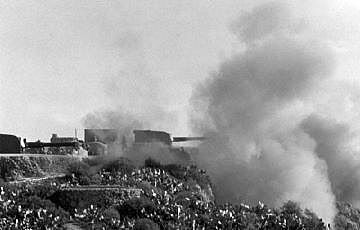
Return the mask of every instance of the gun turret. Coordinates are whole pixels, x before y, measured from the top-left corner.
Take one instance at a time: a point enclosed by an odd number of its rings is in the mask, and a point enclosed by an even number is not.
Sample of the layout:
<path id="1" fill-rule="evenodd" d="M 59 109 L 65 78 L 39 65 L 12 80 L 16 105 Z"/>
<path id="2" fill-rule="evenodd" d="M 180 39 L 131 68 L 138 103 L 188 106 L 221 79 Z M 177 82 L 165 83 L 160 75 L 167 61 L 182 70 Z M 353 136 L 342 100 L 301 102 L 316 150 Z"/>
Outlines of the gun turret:
<path id="1" fill-rule="evenodd" d="M 173 137 L 172 143 L 173 142 L 179 142 L 194 141 L 202 141 L 206 139 L 205 137 Z"/>

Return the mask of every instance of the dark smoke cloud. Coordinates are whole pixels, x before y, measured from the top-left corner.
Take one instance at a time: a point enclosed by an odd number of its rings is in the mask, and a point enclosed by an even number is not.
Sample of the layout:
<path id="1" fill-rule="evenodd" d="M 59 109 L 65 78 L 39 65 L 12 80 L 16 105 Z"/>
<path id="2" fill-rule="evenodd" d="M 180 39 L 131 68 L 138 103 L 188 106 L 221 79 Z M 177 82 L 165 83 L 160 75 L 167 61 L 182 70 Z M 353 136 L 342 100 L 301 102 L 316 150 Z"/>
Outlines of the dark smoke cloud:
<path id="1" fill-rule="evenodd" d="M 337 199 L 338 200 L 352 203 L 359 207 L 360 203 L 360 166 L 358 156 L 358 151 L 356 151 L 349 144 L 354 138 L 349 125 L 341 123 L 318 116 L 312 115 L 303 121 L 302 126 L 305 132 L 309 134 L 316 142 L 316 147 L 315 151 L 320 158 L 325 160 L 328 166 L 328 173 L 332 189 Z"/>
<path id="2" fill-rule="evenodd" d="M 299 125 L 308 115 L 303 105 L 317 84 L 331 74 L 333 63 L 332 53 L 326 45 L 309 37 L 297 27 L 299 20 L 293 17 L 289 8 L 285 5 L 274 2 L 262 5 L 243 15 L 232 27 L 245 45 L 244 51 L 223 62 L 216 73 L 213 73 L 207 81 L 197 88 L 192 99 L 194 109 L 193 124 L 195 131 L 207 135 L 210 141 L 201 144 L 197 162 L 209 171 L 217 188 L 217 197 L 222 201 L 248 202 L 256 203 L 260 200 L 277 207 L 287 200 L 293 200 L 314 211 L 326 220 L 330 222 L 335 214 L 334 199 L 327 173 L 327 163 L 314 152 L 316 143 Z"/>
<path id="3" fill-rule="evenodd" d="M 325 49 L 313 44 L 299 42 L 283 38 L 279 38 L 268 41 L 261 45 L 248 50 L 241 54 L 225 62 L 221 65 L 220 69 L 205 86 L 204 92 L 201 92 L 200 97 L 206 98 L 209 103 L 208 113 L 214 118 L 215 126 L 223 128 L 240 128 L 248 130 L 254 129 L 253 124 L 272 114 L 286 104 L 297 98 L 301 98 L 318 79 L 322 77 L 330 71 L 331 62 L 328 57 L 329 52 Z M 240 127 L 234 127 L 234 124 Z"/>

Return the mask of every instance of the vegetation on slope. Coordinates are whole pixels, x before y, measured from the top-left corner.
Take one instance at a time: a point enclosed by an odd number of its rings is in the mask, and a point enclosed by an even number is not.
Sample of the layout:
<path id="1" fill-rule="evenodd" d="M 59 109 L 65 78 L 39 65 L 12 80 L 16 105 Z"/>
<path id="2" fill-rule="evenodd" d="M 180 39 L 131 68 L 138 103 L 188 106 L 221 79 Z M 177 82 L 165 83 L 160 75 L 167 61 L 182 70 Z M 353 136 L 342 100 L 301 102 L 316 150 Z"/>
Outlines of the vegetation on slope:
<path id="1" fill-rule="evenodd" d="M 126 159 L 106 160 L 91 160 L 69 163 L 67 176 L 63 178 L 51 179 L 35 183 L 27 183 L 11 184 L 3 182 L 1 186 L 0 197 L 0 229 L 63 229 L 67 226 L 74 225 L 84 229 L 326 229 L 325 223 L 309 210 L 302 210 L 297 203 L 289 201 L 279 208 L 271 208 L 261 203 L 253 207 L 243 204 L 234 205 L 230 204 L 216 204 L 212 198 L 206 199 L 210 192 L 204 195 L 202 191 L 208 189 L 211 184 L 205 172 L 194 167 L 185 167 L 177 165 L 162 165 L 152 159 L 148 159 L 143 167 L 137 168 Z M 338 204 L 339 213 L 335 219 L 336 229 L 359 229 L 360 217 L 360 211 L 347 204 Z M 78 191 L 70 192 L 65 195 L 61 192 L 65 188 L 72 188 L 87 185 L 108 185 L 142 189 L 140 196 L 134 196 L 123 190 L 119 192 L 103 191 L 95 195 L 93 200 L 90 196 Z"/>

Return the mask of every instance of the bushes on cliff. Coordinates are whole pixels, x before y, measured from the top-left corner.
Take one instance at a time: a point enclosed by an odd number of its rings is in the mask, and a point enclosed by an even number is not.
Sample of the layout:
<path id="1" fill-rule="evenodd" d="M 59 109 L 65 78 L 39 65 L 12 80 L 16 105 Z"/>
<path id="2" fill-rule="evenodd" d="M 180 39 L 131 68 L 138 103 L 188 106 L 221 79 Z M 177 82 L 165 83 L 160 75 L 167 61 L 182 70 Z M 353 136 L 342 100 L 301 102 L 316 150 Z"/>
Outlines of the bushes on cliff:
<path id="1" fill-rule="evenodd" d="M 49 183 L 37 184 L 32 186 L 26 189 L 30 192 L 29 193 L 31 192 L 31 195 L 37 196 L 43 199 L 47 199 L 52 195 L 58 190 L 58 187 L 53 184 L 52 185 L 50 181 Z"/>
<path id="2" fill-rule="evenodd" d="M 108 208 L 104 210 L 103 215 L 106 222 L 110 222 L 115 219 L 119 219 L 120 217 L 120 215 L 116 208 L 111 206 L 111 207 Z"/>
<path id="3" fill-rule="evenodd" d="M 153 168 L 161 168 L 161 163 L 150 157 L 146 159 L 144 163 L 145 168 L 146 167 Z"/>
<path id="4" fill-rule="evenodd" d="M 26 187 L 17 187 L 8 186 L 4 187 L 1 187 L 0 198 L 0 229 L 56 229 L 69 220 L 69 214 L 48 200 L 34 195 L 30 195 L 32 191 L 28 192 Z"/>
<path id="5" fill-rule="evenodd" d="M 61 207 L 65 210 L 71 213 L 76 209 L 83 209 L 92 205 L 102 209 L 108 207 L 117 203 L 122 199 L 122 193 L 118 191 L 114 190 L 108 190 L 104 191 L 98 190 L 85 190 L 87 191 L 79 190 L 69 190 L 71 191 L 63 190 L 59 190 L 52 195 L 49 199 L 57 205 Z"/>
<path id="6" fill-rule="evenodd" d="M 67 176 L 68 180 L 72 182 L 74 184 L 84 185 L 88 185 L 90 184 L 92 180 L 91 177 L 93 176 L 94 172 L 93 173 L 91 169 L 90 171 L 90 166 L 86 163 L 81 161 L 77 161 L 69 164 L 67 170 Z"/>
<path id="7" fill-rule="evenodd" d="M 325 229 L 325 226 L 321 219 L 314 213 L 308 209 L 302 210 L 299 205 L 295 202 L 291 201 L 289 201 L 283 204 L 283 206 L 279 209 L 281 210 L 281 214 L 287 221 L 287 223 L 290 229 L 297 229 L 301 227 L 300 223 L 298 221 L 295 217 L 299 217 L 301 220 L 301 224 L 306 228 L 304 229 L 309 229 L 320 230 Z"/>
<path id="8" fill-rule="evenodd" d="M 142 217 L 142 213 L 145 212 L 149 213 L 153 212 L 156 208 L 155 204 L 149 199 L 145 197 L 141 197 L 139 198 L 133 198 L 126 201 L 120 206 L 119 205 L 118 210 L 121 216 L 140 217 Z"/>
<path id="9" fill-rule="evenodd" d="M 11 167 L 9 163 L 8 165 L 6 158 L 2 158 L 1 156 L 0 161 L 0 178 L 4 180 L 5 182 L 7 178 L 7 177 L 11 176 Z"/>
<path id="10" fill-rule="evenodd" d="M 144 167 L 145 167 L 162 169 L 168 172 L 169 174 L 178 179 L 187 181 L 194 180 L 200 187 L 204 189 L 208 187 L 211 183 L 210 177 L 206 174 L 204 170 L 200 170 L 194 165 L 185 167 L 181 165 L 177 164 L 169 164 L 163 165 L 158 161 L 152 158 L 148 158 L 145 160 Z"/>
<path id="11" fill-rule="evenodd" d="M 149 219 L 143 218 L 144 219 L 139 219 L 135 222 L 134 229 L 135 230 L 160 230 L 159 226 L 156 223 Z"/>
<path id="12" fill-rule="evenodd" d="M 26 198 L 28 199 L 23 200 L 23 202 L 19 202 L 20 205 L 22 205 L 22 207 L 27 208 L 31 210 L 46 209 L 47 211 L 48 212 L 54 215 L 59 217 L 61 220 L 65 221 L 69 218 L 69 214 L 61 208 L 59 208 L 53 203 L 50 200 L 41 198 L 37 196 L 30 196 Z"/>
<path id="13" fill-rule="evenodd" d="M 102 169 L 108 172 L 115 173 L 119 173 L 123 175 L 125 174 L 129 175 L 130 174 L 134 171 L 136 167 L 133 165 L 131 161 L 125 158 L 117 158 L 107 161 L 102 167 Z"/>
<path id="14" fill-rule="evenodd" d="M 343 202 L 337 202 L 337 207 L 338 213 L 334 219 L 335 229 L 343 230 L 350 229 L 360 229 L 360 210 L 352 206 L 351 204 Z"/>
<path id="15" fill-rule="evenodd" d="M 67 172 L 68 175 L 72 175 L 72 173 L 75 177 L 80 178 L 81 176 L 85 176 L 89 177 L 90 175 L 90 167 L 87 163 L 80 161 L 76 161 L 78 162 L 73 162 L 68 165 Z"/>

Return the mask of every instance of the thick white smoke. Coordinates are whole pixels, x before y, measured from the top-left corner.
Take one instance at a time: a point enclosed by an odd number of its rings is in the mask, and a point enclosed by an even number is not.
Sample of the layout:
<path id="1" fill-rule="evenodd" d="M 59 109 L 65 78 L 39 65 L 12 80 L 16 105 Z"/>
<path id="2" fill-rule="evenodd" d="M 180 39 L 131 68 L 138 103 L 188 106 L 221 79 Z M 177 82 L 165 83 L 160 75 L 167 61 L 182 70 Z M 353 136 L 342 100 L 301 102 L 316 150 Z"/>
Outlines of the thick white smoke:
<path id="1" fill-rule="evenodd" d="M 139 129 L 143 128 L 146 124 L 128 113 L 123 112 L 119 110 L 108 110 L 102 111 L 100 110 L 93 113 L 87 114 L 83 119 L 83 124 L 85 128 L 96 129 L 114 129 L 118 130 L 119 137 L 125 136 L 128 137 L 132 137 L 132 131 L 135 129 Z"/>
<path id="2" fill-rule="evenodd" d="M 326 133 L 328 129 L 321 127 L 323 123 L 308 117 L 316 111 L 311 98 L 318 86 L 332 74 L 332 68 L 335 64 L 331 49 L 323 42 L 306 34 L 306 26 L 301 18 L 295 18 L 287 5 L 275 2 L 270 2 L 255 8 L 250 12 L 244 14 L 231 27 L 244 45 L 244 50 L 221 64 L 217 72 L 212 74 L 207 81 L 197 88 L 192 99 L 194 109 L 193 120 L 193 129 L 208 136 L 210 140 L 200 145 L 200 153 L 197 160 L 200 165 L 209 171 L 217 188 L 217 196 L 222 201 L 252 202 L 256 203 L 260 200 L 270 205 L 278 206 L 288 200 L 298 201 L 302 206 L 313 210 L 327 222 L 331 222 L 336 213 L 335 199 L 331 188 L 342 186 L 333 184 L 333 175 L 328 174 L 335 173 L 336 157 L 327 157 L 326 148 L 338 148 L 339 144 L 326 145 L 317 143 L 322 137 L 328 141 L 328 136 L 322 136 L 322 132 Z M 343 191 L 352 191 L 345 188 L 340 192 L 344 197 Z M 344 160 L 343 167 L 349 162 Z M 344 180 L 345 175 L 339 177 Z M 314 123 L 318 128 L 313 128 Z M 332 161 L 334 165 L 328 163 Z"/>
<path id="3" fill-rule="evenodd" d="M 95 112 L 87 114 L 83 119 L 83 126 L 88 129 L 100 129 L 95 131 L 97 136 L 99 136 L 105 139 L 108 137 L 109 133 L 101 131 L 101 129 L 112 129 L 116 130 L 116 134 L 117 138 L 112 144 L 107 146 L 107 151 L 112 157 L 116 156 L 116 157 L 125 155 L 124 150 L 127 145 L 132 143 L 133 139 L 133 130 L 138 129 L 142 129 L 146 124 L 138 119 L 133 115 L 129 113 L 124 112 L 120 110 L 100 110 Z"/>
<path id="4" fill-rule="evenodd" d="M 102 111 L 100 110 L 96 112 L 87 114 L 83 119 L 83 124 L 85 128 L 93 129 L 116 129 L 118 139 L 115 142 L 108 146 L 107 150 L 109 155 L 107 160 L 113 160 L 113 157 L 123 156 L 131 160 L 135 165 L 143 165 L 145 160 L 150 157 L 158 161 L 163 164 L 178 163 L 183 163 L 183 159 L 179 157 L 173 152 L 170 151 L 169 146 L 159 143 L 150 143 L 146 145 L 139 145 L 137 146 L 133 145 L 134 139 L 133 130 L 140 129 L 148 129 L 152 127 L 154 123 L 156 123 L 157 119 L 148 118 L 148 120 L 144 119 L 133 114 L 127 113 L 120 110 L 108 110 Z M 96 135 L 106 138 L 109 134 L 100 130 L 96 130 Z M 124 152 L 123 138 L 125 138 L 127 147 Z M 167 113 L 160 113 L 165 116 Z"/>

